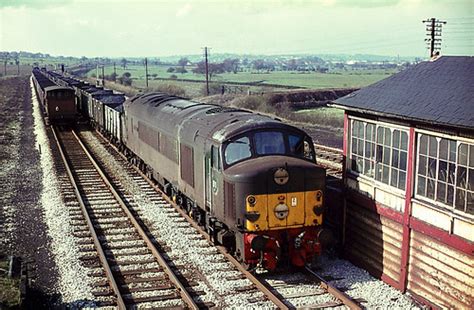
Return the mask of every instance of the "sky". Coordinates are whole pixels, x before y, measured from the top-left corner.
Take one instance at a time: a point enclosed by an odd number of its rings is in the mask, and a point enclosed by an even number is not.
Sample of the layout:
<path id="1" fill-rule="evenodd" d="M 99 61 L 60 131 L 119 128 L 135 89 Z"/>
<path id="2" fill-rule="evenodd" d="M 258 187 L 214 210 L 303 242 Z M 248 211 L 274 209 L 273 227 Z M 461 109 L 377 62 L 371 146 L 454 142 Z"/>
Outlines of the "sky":
<path id="1" fill-rule="evenodd" d="M 442 31 L 442 55 L 474 55 L 474 0 L 248 0 L 197 0 L 193 1 L 171 0 L 116 0 L 0 0 L 0 51 L 24 51 L 48 53 L 52 55 L 98 57 L 155 57 L 177 55 L 201 54 L 204 46 L 211 47 L 211 53 L 264 54 L 366 54 L 396 56 L 427 56 L 428 52 L 424 40 L 427 36 L 423 20 L 434 17 L 447 22 Z"/>

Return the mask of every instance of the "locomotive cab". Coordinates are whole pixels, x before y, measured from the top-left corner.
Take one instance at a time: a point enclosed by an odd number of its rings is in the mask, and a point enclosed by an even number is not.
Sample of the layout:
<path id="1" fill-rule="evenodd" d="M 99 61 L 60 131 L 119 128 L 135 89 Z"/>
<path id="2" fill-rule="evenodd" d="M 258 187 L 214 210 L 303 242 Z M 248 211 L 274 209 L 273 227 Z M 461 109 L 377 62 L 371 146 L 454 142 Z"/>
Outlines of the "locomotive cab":
<path id="1" fill-rule="evenodd" d="M 325 170 L 316 165 L 314 148 L 311 140 L 303 131 L 275 128 L 262 128 L 241 133 L 225 140 L 220 149 L 220 164 L 222 168 L 222 180 L 213 177 L 210 184 L 217 201 L 224 201 L 225 209 L 223 210 L 228 226 L 237 234 L 235 248 L 237 257 L 248 266 L 260 265 L 269 270 L 275 269 L 280 262 L 286 262 L 292 265 L 304 266 L 320 253 L 320 242 L 319 237 L 322 233 L 323 191 L 325 184 Z"/>

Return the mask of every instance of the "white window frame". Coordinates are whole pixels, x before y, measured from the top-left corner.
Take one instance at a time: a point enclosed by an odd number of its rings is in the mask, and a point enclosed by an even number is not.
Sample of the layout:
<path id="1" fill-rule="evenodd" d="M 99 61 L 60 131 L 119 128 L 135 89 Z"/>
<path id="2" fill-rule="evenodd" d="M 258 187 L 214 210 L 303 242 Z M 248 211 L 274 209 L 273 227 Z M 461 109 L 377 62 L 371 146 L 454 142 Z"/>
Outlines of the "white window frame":
<path id="1" fill-rule="evenodd" d="M 414 159 L 415 163 L 413 174 L 414 174 L 414 178 L 413 199 L 433 205 L 440 209 L 445 210 L 452 214 L 471 219 L 474 219 L 474 214 L 470 214 L 465 211 L 463 211 L 456 209 L 456 196 L 457 180 L 459 148 L 460 144 L 467 144 L 469 149 L 469 145 L 474 145 L 474 140 L 467 138 L 456 136 L 420 129 L 416 129 L 415 131 L 416 151 Z M 436 200 L 437 194 L 437 189 L 439 177 L 438 175 L 439 171 L 439 146 L 437 149 L 435 186 L 433 199 L 417 193 L 419 184 L 418 179 L 420 149 L 419 138 L 420 140 L 421 135 L 425 135 L 432 136 L 436 138 L 454 140 L 456 143 L 456 156 L 455 161 L 454 184 L 453 203 L 450 205 Z M 467 174 L 465 178 L 468 178 Z"/>
<path id="2" fill-rule="evenodd" d="M 355 116 L 348 116 L 348 133 L 347 140 L 348 150 L 346 166 L 348 171 L 353 175 L 364 180 L 371 182 L 377 187 L 390 192 L 394 192 L 400 196 L 405 196 L 407 183 L 409 177 L 408 172 L 408 163 L 410 144 L 410 127 L 390 123 L 363 118 Z M 407 134 L 407 153 L 405 177 L 405 189 L 401 189 L 390 185 L 392 167 L 390 168 L 389 177 L 389 184 L 376 180 L 375 177 L 376 161 L 374 156 L 374 173 L 373 177 L 368 176 L 352 170 L 352 127 L 353 121 L 360 121 L 366 123 L 375 124 L 375 135 L 379 126 L 389 128 L 393 135 L 393 130 L 399 130 Z M 393 152 L 393 148 L 391 145 L 390 160 L 390 167 L 391 165 Z M 375 151 L 376 153 L 377 140 L 377 136 L 375 136 Z M 365 140 L 365 129 L 364 131 L 364 142 Z"/>

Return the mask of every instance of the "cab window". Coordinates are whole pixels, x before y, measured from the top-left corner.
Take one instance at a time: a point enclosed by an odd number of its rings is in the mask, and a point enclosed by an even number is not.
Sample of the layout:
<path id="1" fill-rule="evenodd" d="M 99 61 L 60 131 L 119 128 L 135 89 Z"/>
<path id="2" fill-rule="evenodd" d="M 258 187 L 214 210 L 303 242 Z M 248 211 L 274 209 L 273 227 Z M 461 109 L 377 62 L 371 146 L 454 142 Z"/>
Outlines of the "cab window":
<path id="1" fill-rule="evenodd" d="M 297 135 L 289 134 L 288 137 L 289 146 L 290 150 L 290 153 L 295 155 L 299 157 L 302 157 L 304 154 L 304 140 L 302 136 L 301 135 Z"/>
<path id="2" fill-rule="evenodd" d="M 227 165 L 230 165 L 237 162 L 251 157 L 250 141 L 248 137 L 241 137 L 241 138 L 229 142 L 225 149 L 225 161 Z"/>
<path id="3" fill-rule="evenodd" d="M 282 132 L 274 131 L 268 131 L 264 132 L 258 132 L 254 134 L 254 140 L 255 148 L 257 155 L 278 154 L 285 154 L 285 146 L 284 137 Z"/>

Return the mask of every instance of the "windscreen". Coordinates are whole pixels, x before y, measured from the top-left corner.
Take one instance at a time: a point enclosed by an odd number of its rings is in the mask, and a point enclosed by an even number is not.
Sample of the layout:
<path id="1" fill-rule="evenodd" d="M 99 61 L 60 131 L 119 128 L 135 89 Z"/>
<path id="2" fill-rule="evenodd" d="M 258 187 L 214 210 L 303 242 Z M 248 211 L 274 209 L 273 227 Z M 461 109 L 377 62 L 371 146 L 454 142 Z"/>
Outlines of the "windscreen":
<path id="1" fill-rule="evenodd" d="M 246 134 L 234 139 L 228 140 L 224 145 L 224 163 L 228 166 L 247 159 L 270 155 L 284 155 L 301 158 L 314 161 L 314 151 L 311 140 L 308 136 L 301 134 L 289 132 L 290 133 L 276 130 L 270 130 L 266 131 L 259 131 Z"/>

